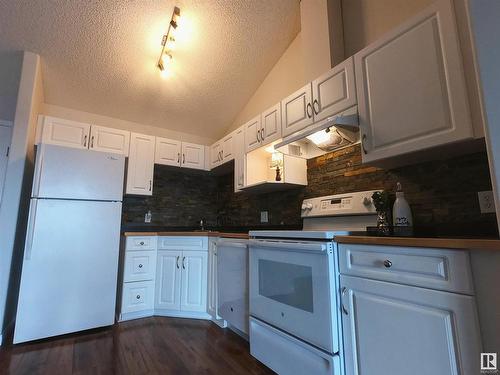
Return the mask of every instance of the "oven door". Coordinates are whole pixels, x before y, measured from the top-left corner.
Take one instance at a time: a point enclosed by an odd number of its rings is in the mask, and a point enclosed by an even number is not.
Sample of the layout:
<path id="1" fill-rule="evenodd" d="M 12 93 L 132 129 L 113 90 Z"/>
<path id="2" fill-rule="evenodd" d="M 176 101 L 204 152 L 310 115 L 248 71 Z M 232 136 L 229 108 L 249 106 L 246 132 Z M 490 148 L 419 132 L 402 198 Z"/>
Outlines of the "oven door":
<path id="1" fill-rule="evenodd" d="M 260 319 L 330 353 L 338 353 L 338 312 L 335 306 L 334 292 L 335 288 L 333 252 L 333 244 L 326 242 L 305 242 L 261 240 L 250 240 L 250 263 L 249 267 L 250 301 L 250 315 Z"/>

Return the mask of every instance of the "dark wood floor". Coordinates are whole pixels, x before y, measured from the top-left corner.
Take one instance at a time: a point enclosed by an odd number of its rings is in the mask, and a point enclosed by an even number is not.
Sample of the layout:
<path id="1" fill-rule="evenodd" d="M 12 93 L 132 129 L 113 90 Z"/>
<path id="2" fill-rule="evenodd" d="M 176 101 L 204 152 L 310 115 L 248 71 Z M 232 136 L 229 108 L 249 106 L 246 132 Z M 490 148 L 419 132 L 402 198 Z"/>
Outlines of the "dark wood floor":
<path id="1" fill-rule="evenodd" d="M 248 343 L 230 330 L 221 328 L 208 321 L 155 317 L 120 323 L 113 327 L 31 343 L 0 348 L 0 374 L 7 374 L 227 374 L 275 374 L 250 356 Z"/>

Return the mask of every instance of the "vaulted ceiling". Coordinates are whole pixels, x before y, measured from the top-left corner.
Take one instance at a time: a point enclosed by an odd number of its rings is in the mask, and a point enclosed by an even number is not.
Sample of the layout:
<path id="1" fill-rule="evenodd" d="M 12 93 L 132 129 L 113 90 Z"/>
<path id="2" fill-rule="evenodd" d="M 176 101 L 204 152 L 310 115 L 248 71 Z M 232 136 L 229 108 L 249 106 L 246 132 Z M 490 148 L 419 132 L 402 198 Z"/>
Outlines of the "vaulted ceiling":
<path id="1" fill-rule="evenodd" d="M 213 138 L 220 137 L 301 29 L 299 0 L 150 0 L 87 0 L 83 1 L 49 0 L 25 1 L 0 0 L 0 50 L 29 50 L 42 56 L 42 69 L 46 102 L 74 109 Z M 175 5 L 179 6 L 182 14 L 172 68 L 172 74 L 168 79 L 161 78 L 155 65 L 161 50 L 160 43 Z"/>

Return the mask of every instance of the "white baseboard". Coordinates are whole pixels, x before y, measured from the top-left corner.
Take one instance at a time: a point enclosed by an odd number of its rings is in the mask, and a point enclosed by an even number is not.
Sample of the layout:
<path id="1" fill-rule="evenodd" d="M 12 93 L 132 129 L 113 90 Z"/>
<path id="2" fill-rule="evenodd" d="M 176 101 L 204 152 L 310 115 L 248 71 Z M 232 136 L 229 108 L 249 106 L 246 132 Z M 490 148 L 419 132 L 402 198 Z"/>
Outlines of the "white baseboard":
<path id="1" fill-rule="evenodd" d="M 226 321 L 223 319 L 215 319 L 211 318 L 212 322 L 219 326 L 221 328 L 227 328 L 228 326 L 227 321 Z"/>
<path id="2" fill-rule="evenodd" d="M 142 318 L 150 317 L 154 316 L 154 310 L 144 310 L 146 311 L 142 311 L 127 313 L 120 314 L 120 316 L 118 320 L 120 322 L 137 319 Z"/>
<path id="3" fill-rule="evenodd" d="M 211 320 L 212 317 L 207 313 L 205 312 L 188 312 L 182 311 L 160 310 L 155 310 L 154 313 L 155 316 L 173 317 L 184 318 L 198 319 L 207 320 Z"/>

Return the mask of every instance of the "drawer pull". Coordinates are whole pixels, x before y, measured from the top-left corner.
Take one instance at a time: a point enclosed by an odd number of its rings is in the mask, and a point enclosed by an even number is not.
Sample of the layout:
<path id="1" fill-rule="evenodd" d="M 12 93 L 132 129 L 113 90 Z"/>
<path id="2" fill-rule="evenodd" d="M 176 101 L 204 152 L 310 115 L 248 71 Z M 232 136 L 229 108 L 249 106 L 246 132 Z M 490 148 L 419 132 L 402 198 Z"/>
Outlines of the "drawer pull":
<path id="1" fill-rule="evenodd" d="M 232 313 L 234 311 L 233 307 L 231 307 L 230 310 Z"/>
<path id="2" fill-rule="evenodd" d="M 141 268 L 144 266 L 141 264 L 139 264 L 138 267 Z"/>
<path id="3" fill-rule="evenodd" d="M 141 298 L 140 295 L 136 295 L 136 299 L 140 300 L 139 299 Z"/>
<path id="4" fill-rule="evenodd" d="M 144 245 L 144 241 L 142 241 L 139 243 L 142 247 Z"/>
<path id="5" fill-rule="evenodd" d="M 389 260 L 384 260 L 384 262 L 383 263 L 386 268 L 390 268 L 392 266 L 392 262 Z"/>

